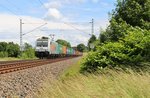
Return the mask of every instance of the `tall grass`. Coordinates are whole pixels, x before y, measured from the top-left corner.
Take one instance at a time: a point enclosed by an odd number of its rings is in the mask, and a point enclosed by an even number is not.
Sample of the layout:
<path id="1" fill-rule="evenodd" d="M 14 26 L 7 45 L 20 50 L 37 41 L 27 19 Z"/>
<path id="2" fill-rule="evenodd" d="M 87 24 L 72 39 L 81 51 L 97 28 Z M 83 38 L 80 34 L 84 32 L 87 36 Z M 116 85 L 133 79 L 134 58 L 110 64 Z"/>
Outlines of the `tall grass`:
<path id="1" fill-rule="evenodd" d="M 43 89 L 41 89 L 37 96 L 39 98 L 150 98 L 150 75 L 147 73 L 143 73 L 141 74 L 131 71 L 128 73 L 127 73 L 120 71 L 109 70 L 109 73 L 105 74 L 93 75 L 94 74 L 86 76 L 81 74 L 75 75 L 66 79 L 61 81 L 59 80 L 51 79 L 46 82 L 45 83 Z"/>

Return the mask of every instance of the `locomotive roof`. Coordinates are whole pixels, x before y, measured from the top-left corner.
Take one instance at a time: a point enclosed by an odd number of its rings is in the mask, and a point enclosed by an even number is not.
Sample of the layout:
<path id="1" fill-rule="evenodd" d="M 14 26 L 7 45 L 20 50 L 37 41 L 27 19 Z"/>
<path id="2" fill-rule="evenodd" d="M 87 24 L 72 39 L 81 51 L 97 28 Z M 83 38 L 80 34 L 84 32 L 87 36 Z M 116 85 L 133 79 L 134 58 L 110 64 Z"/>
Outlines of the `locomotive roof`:
<path id="1" fill-rule="evenodd" d="M 37 41 L 42 41 L 40 40 L 44 41 L 48 41 L 50 39 L 47 37 L 41 37 L 43 38 L 38 38 Z"/>

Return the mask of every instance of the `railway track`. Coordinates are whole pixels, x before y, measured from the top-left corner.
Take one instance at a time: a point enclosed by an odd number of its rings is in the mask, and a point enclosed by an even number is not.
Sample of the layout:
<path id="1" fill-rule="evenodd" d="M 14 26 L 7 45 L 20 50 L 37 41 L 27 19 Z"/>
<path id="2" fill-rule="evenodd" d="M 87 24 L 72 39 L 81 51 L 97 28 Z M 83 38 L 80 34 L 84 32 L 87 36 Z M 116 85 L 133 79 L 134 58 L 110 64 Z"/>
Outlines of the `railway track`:
<path id="1" fill-rule="evenodd" d="M 60 58 L 54 59 L 50 59 L 36 60 L 28 60 L 14 61 L 10 61 L 6 62 L 8 61 L 2 62 L 0 62 L 0 74 L 3 74 L 12 72 L 16 71 L 30 68 L 43 65 L 52 63 L 65 60 L 70 59 L 75 57 L 67 57 L 65 58 Z"/>

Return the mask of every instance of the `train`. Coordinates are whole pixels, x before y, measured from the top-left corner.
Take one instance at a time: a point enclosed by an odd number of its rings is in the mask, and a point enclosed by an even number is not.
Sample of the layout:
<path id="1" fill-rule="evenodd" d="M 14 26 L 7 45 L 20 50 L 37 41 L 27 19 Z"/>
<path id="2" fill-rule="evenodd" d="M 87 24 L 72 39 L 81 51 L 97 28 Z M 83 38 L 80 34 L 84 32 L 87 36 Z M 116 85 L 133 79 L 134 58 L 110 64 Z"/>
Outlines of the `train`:
<path id="1" fill-rule="evenodd" d="M 37 57 L 41 59 L 46 58 L 53 58 L 62 57 L 77 56 L 81 56 L 82 54 L 81 52 L 77 51 L 77 49 L 70 47 L 65 46 L 58 43 L 49 39 L 50 38 L 44 37 L 40 37 L 42 38 L 39 38 L 36 40 L 36 44 L 35 51 Z"/>

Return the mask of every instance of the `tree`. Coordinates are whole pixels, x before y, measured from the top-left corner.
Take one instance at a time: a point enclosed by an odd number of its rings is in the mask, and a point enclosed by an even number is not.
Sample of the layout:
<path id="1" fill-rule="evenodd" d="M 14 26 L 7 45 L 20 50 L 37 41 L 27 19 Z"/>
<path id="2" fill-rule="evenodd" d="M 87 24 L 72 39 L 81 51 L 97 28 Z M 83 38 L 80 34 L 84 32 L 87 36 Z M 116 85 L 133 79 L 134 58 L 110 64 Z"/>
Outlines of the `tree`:
<path id="1" fill-rule="evenodd" d="M 77 50 L 81 52 L 83 52 L 86 48 L 86 46 L 82 43 L 78 45 L 77 46 Z"/>
<path id="2" fill-rule="evenodd" d="M 25 43 L 24 46 L 24 50 L 26 50 L 32 48 L 32 45 L 31 45 L 27 43 Z"/>
<path id="3" fill-rule="evenodd" d="M 9 42 L 7 46 L 7 50 L 9 58 L 10 57 L 18 57 L 18 56 L 20 53 L 20 49 L 18 44 L 14 44 L 13 42 Z"/>
<path id="4" fill-rule="evenodd" d="M 0 42 L 0 50 L 1 54 L 0 52 L 1 57 L 18 57 L 19 53 L 20 55 L 19 45 L 18 44 L 14 44 L 13 42 L 6 43 L 8 42 Z"/>
<path id="5" fill-rule="evenodd" d="M 91 49 L 91 45 L 95 40 L 96 42 L 96 36 L 94 35 L 92 35 L 88 42 L 88 47 L 90 51 Z"/>
<path id="6" fill-rule="evenodd" d="M 21 58 L 26 59 L 31 58 L 35 58 L 35 49 L 33 49 L 32 45 L 31 45 L 27 43 L 25 43 L 24 46 L 24 50 L 21 56 Z"/>
<path id="7" fill-rule="evenodd" d="M 115 66 L 119 67 L 123 67 L 124 65 L 124 68 L 128 67 L 138 69 L 145 69 L 150 65 L 146 64 L 141 64 L 141 62 L 149 62 L 150 54 L 150 4 L 150 0 L 118 0 L 116 7 L 116 8 L 112 13 L 111 19 L 110 20 L 110 24 L 107 28 L 106 31 L 101 33 L 100 36 L 100 42 L 102 42 L 101 46 L 97 46 L 96 51 L 89 52 L 88 56 L 87 57 L 83 63 L 82 70 L 85 71 L 91 72 L 96 71 L 105 67 L 112 66 L 110 67 L 115 67 Z"/>
<path id="8" fill-rule="evenodd" d="M 59 38 L 56 42 L 62 45 L 69 47 L 71 47 L 71 44 L 65 40 L 60 39 Z"/>
<path id="9" fill-rule="evenodd" d="M 118 0 L 118 1 L 115 11 L 113 11 L 112 16 L 119 24 L 120 20 L 121 19 L 127 23 L 128 24 L 134 27 L 137 26 L 143 29 L 148 29 L 146 30 L 150 29 L 150 0 Z"/>
<path id="10" fill-rule="evenodd" d="M 150 30 L 150 0 L 118 0 L 117 4 L 116 5 L 116 9 L 112 12 L 110 22 L 110 24 L 106 30 L 106 31 L 105 35 L 103 32 L 102 37 L 103 38 L 107 37 L 108 38 L 104 41 L 117 41 L 121 38 L 124 38 L 127 33 L 128 28 L 129 29 L 132 29 L 132 27 L 141 27 L 139 28 Z M 101 40 L 103 40 L 102 38 Z"/>
<path id="11" fill-rule="evenodd" d="M 107 39 L 107 32 L 102 29 L 100 30 L 99 41 L 100 43 L 104 43 Z"/>
<path id="12" fill-rule="evenodd" d="M 0 42 L 0 52 L 3 52 L 7 50 L 7 43 L 5 42 Z"/>

